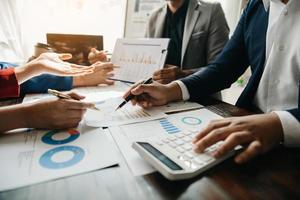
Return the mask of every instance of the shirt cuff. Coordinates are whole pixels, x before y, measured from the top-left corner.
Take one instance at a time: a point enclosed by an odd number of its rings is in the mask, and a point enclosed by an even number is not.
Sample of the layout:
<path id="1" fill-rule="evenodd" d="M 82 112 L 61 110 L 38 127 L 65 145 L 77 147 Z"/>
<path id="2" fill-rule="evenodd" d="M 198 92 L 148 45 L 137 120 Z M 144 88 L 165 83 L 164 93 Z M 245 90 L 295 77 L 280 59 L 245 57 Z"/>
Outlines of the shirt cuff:
<path id="1" fill-rule="evenodd" d="M 181 90 L 182 94 L 182 98 L 185 102 L 186 101 L 190 99 L 190 95 L 188 90 L 186 86 L 182 81 L 179 80 L 175 80 L 177 81 L 173 81 L 178 84 Z"/>
<path id="2" fill-rule="evenodd" d="M 283 128 L 284 138 L 284 145 L 288 147 L 300 147 L 300 131 L 299 133 L 300 128 L 300 124 L 296 118 L 293 115 L 286 111 L 274 111 L 274 113 L 276 113 L 280 119 Z"/>

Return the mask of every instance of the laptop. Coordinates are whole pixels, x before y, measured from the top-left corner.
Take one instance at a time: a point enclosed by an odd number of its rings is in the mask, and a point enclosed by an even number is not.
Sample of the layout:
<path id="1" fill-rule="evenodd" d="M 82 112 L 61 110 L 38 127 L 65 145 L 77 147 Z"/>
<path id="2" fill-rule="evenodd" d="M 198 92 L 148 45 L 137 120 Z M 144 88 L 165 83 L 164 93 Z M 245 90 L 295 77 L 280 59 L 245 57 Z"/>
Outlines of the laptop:
<path id="1" fill-rule="evenodd" d="M 99 35 L 86 35 L 64 34 L 60 34 L 48 33 L 47 36 L 47 43 L 53 48 L 55 52 L 60 53 L 70 53 L 73 55 L 73 59 L 67 60 L 72 63 L 83 65 L 90 65 L 89 61 L 88 60 L 88 55 L 91 49 L 91 48 L 95 48 L 99 50 L 103 50 L 103 36 Z"/>

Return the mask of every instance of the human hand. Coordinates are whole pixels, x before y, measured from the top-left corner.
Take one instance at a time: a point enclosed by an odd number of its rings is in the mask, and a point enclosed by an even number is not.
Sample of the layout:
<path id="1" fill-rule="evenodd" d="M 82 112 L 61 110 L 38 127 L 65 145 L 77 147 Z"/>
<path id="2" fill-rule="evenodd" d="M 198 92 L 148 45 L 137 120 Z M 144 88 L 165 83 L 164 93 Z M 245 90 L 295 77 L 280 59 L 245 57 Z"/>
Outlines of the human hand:
<path id="1" fill-rule="evenodd" d="M 64 61 L 69 59 L 73 56 L 70 54 L 65 54 L 47 53 L 43 53 L 37 58 L 27 63 L 23 66 L 17 67 L 15 69 L 16 78 L 17 78 L 19 84 L 20 84 L 31 78 L 45 73 L 60 76 L 79 76 L 89 74 L 93 72 L 94 68 L 93 66 L 88 66 L 90 67 L 72 64 Z"/>
<path id="2" fill-rule="evenodd" d="M 184 77 L 185 75 L 184 71 L 179 68 L 178 66 L 170 65 L 165 65 L 165 68 L 155 71 L 153 75 L 153 80 L 163 84 L 167 84 L 171 82 L 180 78 Z"/>
<path id="3" fill-rule="evenodd" d="M 267 114 L 263 114 L 240 117 L 226 118 L 227 119 L 215 120 L 213 121 L 196 136 L 193 141 L 195 148 L 195 152 L 202 152 L 208 147 L 220 141 L 224 140 L 224 142 L 220 148 L 213 153 L 213 156 L 220 157 L 232 150 L 239 145 L 246 145 L 245 150 L 235 157 L 235 161 L 238 163 L 243 163 L 249 160 L 257 155 L 262 154 L 270 150 L 282 141 L 283 141 L 283 131 L 281 123 L 279 117 L 274 113 Z"/>
<path id="4" fill-rule="evenodd" d="M 107 63 L 97 62 L 93 64 L 92 67 L 94 67 L 94 72 L 90 74 L 82 76 L 74 77 L 73 81 L 73 85 L 74 87 L 89 86 L 95 86 L 101 84 L 105 84 L 110 85 L 114 84 L 114 81 L 109 79 L 109 78 L 113 76 L 112 70 L 113 72 L 114 67 L 112 63 Z"/>
<path id="5" fill-rule="evenodd" d="M 39 75 L 45 73 L 51 74 L 59 76 L 79 76 L 88 74 L 93 73 L 94 66 L 84 66 L 73 64 L 64 61 L 72 58 L 72 54 L 67 54 L 47 53 L 43 53 L 37 58 L 27 64 L 33 72 L 37 75 Z"/>
<path id="6" fill-rule="evenodd" d="M 173 83 L 166 85 L 161 84 L 157 82 L 153 82 L 152 84 L 141 84 L 141 82 L 139 82 L 135 84 L 124 94 L 123 98 L 125 99 L 128 95 L 132 94 L 136 96 L 131 100 L 133 105 L 137 104 L 145 108 L 156 106 L 164 105 L 171 101 L 173 101 L 181 99 L 181 90 L 177 83 Z"/>
<path id="7" fill-rule="evenodd" d="M 88 56 L 88 59 L 91 64 L 93 64 L 99 61 L 102 62 L 106 62 L 107 60 L 107 56 L 105 51 L 99 51 L 95 48 L 92 48 Z"/>
<path id="8" fill-rule="evenodd" d="M 76 100 L 57 99 L 43 100 L 25 106 L 24 111 L 24 118 L 26 121 L 26 127 L 32 128 L 53 129 L 59 129 L 70 128 L 78 126 L 78 125 L 82 118 L 87 108 L 91 108 L 95 105 L 88 103 L 78 101 L 85 97 L 78 95 L 74 93 L 71 93 L 70 96 Z"/>

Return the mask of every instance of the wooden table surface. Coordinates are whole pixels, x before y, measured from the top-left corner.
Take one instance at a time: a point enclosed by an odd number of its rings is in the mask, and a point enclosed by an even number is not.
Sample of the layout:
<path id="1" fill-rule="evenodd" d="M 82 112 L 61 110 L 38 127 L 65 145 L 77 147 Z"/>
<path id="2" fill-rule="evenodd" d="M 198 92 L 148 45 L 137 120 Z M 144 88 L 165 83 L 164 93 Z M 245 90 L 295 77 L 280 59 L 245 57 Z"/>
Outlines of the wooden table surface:
<path id="1" fill-rule="evenodd" d="M 202 199 L 206 200 L 225 199 L 247 199 L 251 200 L 256 199 L 300 199 L 300 149 L 287 149 L 281 146 L 267 154 L 260 156 L 246 164 L 240 165 L 235 164 L 231 158 L 227 160 L 204 173 L 190 180 L 178 181 L 169 181 L 157 172 L 149 175 L 144 176 L 134 177 L 122 157 L 118 166 L 70 177 L 30 186 L 6 192 L 0 193 L 0 199 L 7 199 L 49 200 L 62 200 L 66 199 L 71 200 L 116 199 L 120 200 L 129 199 L 136 199 L 140 200 L 147 199 L 155 200 L 162 199 Z M 218 102 L 210 101 L 208 108 L 226 116 L 232 115 L 236 116 L 248 114 L 248 112 L 230 105 Z"/>

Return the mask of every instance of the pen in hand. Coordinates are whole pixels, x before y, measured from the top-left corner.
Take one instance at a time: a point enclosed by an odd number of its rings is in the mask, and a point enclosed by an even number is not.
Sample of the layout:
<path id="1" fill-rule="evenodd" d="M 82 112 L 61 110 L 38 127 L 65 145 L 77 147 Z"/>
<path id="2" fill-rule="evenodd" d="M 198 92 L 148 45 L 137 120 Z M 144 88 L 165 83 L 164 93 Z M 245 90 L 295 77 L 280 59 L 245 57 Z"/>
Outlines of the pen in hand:
<path id="1" fill-rule="evenodd" d="M 125 99 L 115 110 L 116 111 L 124 106 L 124 105 L 135 97 L 136 96 L 130 93 Z M 150 78 L 140 83 L 139 85 L 144 84 L 148 84 L 152 83 L 153 79 L 152 81 L 152 78 Z"/>
<path id="2" fill-rule="evenodd" d="M 73 100 L 75 99 L 70 96 L 70 95 L 62 93 L 62 92 L 56 90 L 50 89 L 48 89 L 48 93 L 62 99 L 66 99 Z M 94 104 L 93 107 L 89 108 L 95 110 L 100 111 L 100 109 L 98 109 Z"/>

